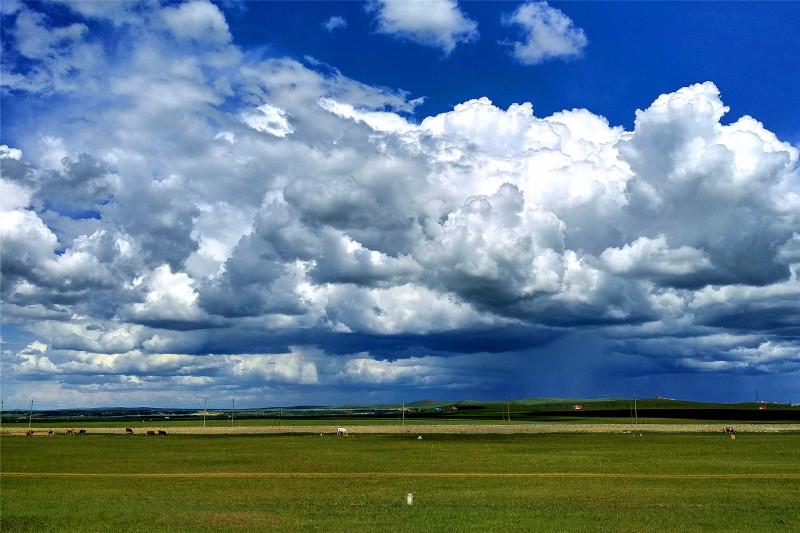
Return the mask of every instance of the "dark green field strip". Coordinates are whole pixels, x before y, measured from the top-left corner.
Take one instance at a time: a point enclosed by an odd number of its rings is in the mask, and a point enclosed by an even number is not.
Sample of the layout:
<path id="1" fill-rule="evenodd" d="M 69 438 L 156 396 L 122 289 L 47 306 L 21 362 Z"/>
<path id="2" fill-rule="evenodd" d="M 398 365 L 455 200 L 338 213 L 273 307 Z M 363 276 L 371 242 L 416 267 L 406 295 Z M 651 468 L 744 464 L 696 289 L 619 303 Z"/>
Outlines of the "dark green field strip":
<path id="1" fill-rule="evenodd" d="M 104 477 L 109 478 L 295 478 L 338 478 L 401 477 L 416 478 L 458 477 L 473 478 L 609 478 L 632 479 L 703 479 L 800 479 L 800 473 L 739 473 L 721 474 L 717 473 L 683 474 L 649 474 L 602 472 L 387 472 L 380 472 L 202 472 L 180 473 L 168 472 L 114 473 L 58 472 L 0 472 L 0 477 L 63 477 L 86 478 Z"/>
<path id="2" fill-rule="evenodd" d="M 521 435 L 499 436 L 432 436 L 419 441 L 412 437 L 375 435 L 346 439 L 301 436 L 185 436 L 162 438 L 128 438 L 110 435 L 93 435 L 83 438 L 0 438 L 3 471 L 12 472 L 134 474 L 151 472 L 185 474 L 268 472 L 354 472 L 397 472 L 486 473 L 551 472 L 645 474 L 703 474 L 746 475 L 752 473 L 800 475 L 800 435 L 747 435 L 733 441 L 720 435 L 681 435 L 661 434 L 642 437 L 627 435 Z"/>

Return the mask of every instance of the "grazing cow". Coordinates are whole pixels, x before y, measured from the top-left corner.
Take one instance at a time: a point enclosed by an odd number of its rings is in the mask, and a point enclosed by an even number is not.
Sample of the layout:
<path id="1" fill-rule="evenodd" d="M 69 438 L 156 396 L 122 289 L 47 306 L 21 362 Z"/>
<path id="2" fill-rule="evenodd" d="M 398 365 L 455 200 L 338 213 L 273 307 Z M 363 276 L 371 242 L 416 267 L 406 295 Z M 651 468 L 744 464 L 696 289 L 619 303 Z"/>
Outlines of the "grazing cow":
<path id="1" fill-rule="evenodd" d="M 26 431 L 26 436 L 29 437 L 33 436 L 35 431 L 29 430 Z"/>
<path id="2" fill-rule="evenodd" d="M 343 436 L 347 437 L 348 436 L 348 432 L 346 428 L 342 427 L 337 427 L 337 436 Z"/>
<path id="3" fill-rule="evenodd" d="M 79 435 L 84 435 L 86 434 L 86 430 L 85 429 L 81 429 L 78 431 Z"/>
<path id="4" fill-rule="evenodd" d="M 132 428 L 126 427 L 125 430 L 126 434 L 133 434 L 134 432 Z"/>
<path id="5" fill-rule="evenodd" d="M 50 436 L 54 436 L 55 434 L 54 429 L 53 431 L 52 429 L 48 431 L 47 435 Z"/>
<path id="6" fill-rule="evenodd" d="M 67 428 L 65 432 L 65 434 L 70 436 L 74 435 L 75 431 L 75 429 L 73 428 Z"/>
<path id="7" fill-rule="evenodd" d="M 158 435 L 162 436 L 166 436 L 167 434 L 168 433 L 164 430 L 158 430 Z"/>
<path id="8" fill-rule="evenodd" d="M 735 429 L 731 426 L 725 426 L 723 429 L 724 434 L 727 435 L 735 435 Z"/>
<path id="9" fill-rule="evenodd" d="M 146 435 L 151 436 L 155 436 L 156 434 L 157 433 L 153 430 L 147 430 L 146 433 Z"/>

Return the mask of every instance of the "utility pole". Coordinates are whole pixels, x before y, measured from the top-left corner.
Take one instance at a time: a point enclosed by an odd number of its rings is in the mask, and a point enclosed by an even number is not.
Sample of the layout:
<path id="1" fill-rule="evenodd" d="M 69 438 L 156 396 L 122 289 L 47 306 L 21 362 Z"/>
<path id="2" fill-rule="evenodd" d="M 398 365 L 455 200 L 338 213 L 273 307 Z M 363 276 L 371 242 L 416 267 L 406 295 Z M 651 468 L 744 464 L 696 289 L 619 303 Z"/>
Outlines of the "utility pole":
<path id="1" fill-rule="evenodd" d="M 404 427 L 405 423 L 405 412 L 404 401 L 402 404 L 402 424 Z"/>
<path id="2" fill-rule="evenodd" d="M 231 427 L 235 426 L 234 425 L 234 421 L 235 405 L 235 397 L 232 397 L 232 401 L 231 420 Z"/>
<path id="3" fill-rule="evenodd" d="M 31 403 L 29 415 L 29 420 L 28 429 L 32 428 L 31 427 L 33 406 L 34 402 L 32 398 Z"/>
<path id="4" fill-rule="evenodd" d="M 206 422 L 207 406 L 207 398 L 204 398 L 204 402 L 203 419 L 203 428 L 207 427 L 206 426 Z"/>
<path id="5" fill-rule="evenodd" d="M 635 423 L 638 424 L 638 417 L 637 400 L 635 396 L 634 401 L 634 409 Z"/>

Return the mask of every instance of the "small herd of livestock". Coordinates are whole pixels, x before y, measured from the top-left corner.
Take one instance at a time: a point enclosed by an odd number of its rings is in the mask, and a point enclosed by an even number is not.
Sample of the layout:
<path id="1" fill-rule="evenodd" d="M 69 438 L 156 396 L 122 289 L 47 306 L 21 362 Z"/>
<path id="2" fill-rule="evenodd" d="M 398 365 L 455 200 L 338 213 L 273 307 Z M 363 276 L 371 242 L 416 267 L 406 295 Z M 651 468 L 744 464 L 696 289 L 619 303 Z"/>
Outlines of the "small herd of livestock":
<path id="1" fill-rule="evenodd" d="M 46 431 L 26 430 L 25 435 L 29 437 L 42 435 L 53 436 L 57 433 L 51 429 Z M 84 429 L 66 428 L 64 434 L 70 436 L 77 434 L 80 435 L 84 435 L 88 432 Z M 148 436 L 167 436 L 167 431 L 158 429 L 160 430 L 146 430 L 145 433 Z M 722 429 L 725 435 L 735 439 L 736 433 L 735 429 L 731 426 L 726 426 Z M 337 427 L 336 436 L 349 436 L 347 429 L 343 427 Z M 134 435 L 134 429 L 126 426 L 125 431 L 125 435 Z M 417 439 L 422 440 L 421 435 Z M 320 433 L 320 437 L 324 434 Z"/>
<path id="2" fill-rule="evenodd" d="M 46 431 L 27 430 L 25 435 L 29 437 L 42 435 L 53 436 L 57 433 L 51 429 Z M 87 431 L 85 429 L 65 428 L 64 434 L 69 436 L 80 435 L 86 435 Z M 146 430 L 145 434 L 149 436 L 166 436 L 167 432 L 164 430 Z M 129 435 L 134 434 L 134 429 L 129 427 L 125 428 L 125 433 Z"/>
<path id="3" fill-rule="evenodd" d="M 53 436 L 57 433 L 51 429 L 47 431 L 26 430 L 25 435 L 29 437 L 34 436 L 40 436 L 42 435 Z M 84 429 L 66 428 L 64 434 L 70 436 L 77 434 L 80 435 L 84 435 L 88 432 Z M 145 434 L 149 436 L 167 436 L 167 432 L 164 430 L 146 430 Z M 336 435 L 345 437 L 349 436 L 346 428 L 342 427 L 337 427 Z M 134 429 L 126 426 L 125 431 L 126 436 L 134 434 Z"/>

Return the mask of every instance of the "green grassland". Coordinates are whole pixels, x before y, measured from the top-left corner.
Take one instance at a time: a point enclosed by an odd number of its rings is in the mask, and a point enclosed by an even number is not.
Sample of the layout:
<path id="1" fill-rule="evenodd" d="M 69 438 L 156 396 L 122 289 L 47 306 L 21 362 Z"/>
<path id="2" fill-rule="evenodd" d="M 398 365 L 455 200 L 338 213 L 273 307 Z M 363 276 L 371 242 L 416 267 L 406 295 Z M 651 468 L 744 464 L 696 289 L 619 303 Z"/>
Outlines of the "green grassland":
<path id="1" fill-rule="evenodd" d="M 0 437 L 0 518 L 3 531 L 217 531 L 221 530 L 436 531 L 696 531 L 705 530 L 800 531 L 800 434 L 741 435 L 735 440 L 708 434 L 585 435 L 427 436 L 421 441 L 412 436 L 361 435 L 344 438 L 329 436 L 175 436 L 163 437 L 96 435 L 81 437 Z M 404 504 L 407 492 L 414 492 L 414 506 Z"/>

